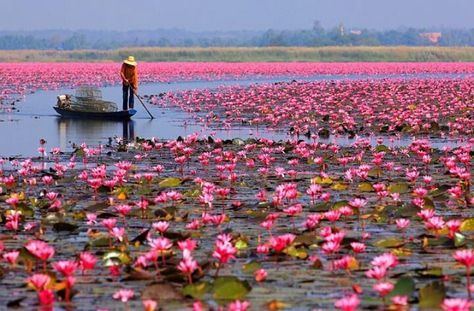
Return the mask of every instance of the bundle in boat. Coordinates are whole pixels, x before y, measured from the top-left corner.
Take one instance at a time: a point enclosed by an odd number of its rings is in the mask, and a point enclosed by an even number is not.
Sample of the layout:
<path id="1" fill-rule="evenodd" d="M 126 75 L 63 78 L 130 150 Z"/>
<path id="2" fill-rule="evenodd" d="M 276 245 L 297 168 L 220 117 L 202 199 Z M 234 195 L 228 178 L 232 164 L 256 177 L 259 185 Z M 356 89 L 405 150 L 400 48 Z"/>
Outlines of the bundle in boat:
<path id="1" fill-rule="evenodd" d="M 116 104 L 112 102 L 103 100 L 101 90 L 95 87 L 89 86 L 80 86 L 76 91 L 75 95 L 62 95 L 58 96 L 57 106 L 60 108 L 69 110 L 73 111 L 90 112 L 115 112 L 119 110 Z"/>

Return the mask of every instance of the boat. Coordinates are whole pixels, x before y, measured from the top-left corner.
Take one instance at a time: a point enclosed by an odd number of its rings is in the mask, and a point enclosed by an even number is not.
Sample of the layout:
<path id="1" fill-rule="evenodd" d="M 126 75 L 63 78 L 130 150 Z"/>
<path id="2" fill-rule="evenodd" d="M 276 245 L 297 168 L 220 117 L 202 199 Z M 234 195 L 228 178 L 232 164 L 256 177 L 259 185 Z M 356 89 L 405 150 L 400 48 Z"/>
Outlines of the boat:
<path id="1" fill-rule="evenodd" d="M 57 113 L 59 113 L 62 117 L 71 118 L 95 119 L 118 120 L 129 120 L 137 111 L 133 109 L 120 111 L 114 102 L 106 101 L 102 99 L 102 93 L 98 88 L 91 86 L 81 86 L 76 91 L 76 95 L 59 95 L 57 98 L 57 105 L 53 107 Z"/>
<path id="2" fill-rule="evenodd" d="M 135 115 L 137 111 L 133 109 L 123 111 L 105 112 L 101 112 L 81 111 L 66 109 L 58 107 L 53 107 L 57 113 L 66 118 L 71 118 L 94 119 L 118 120 L 126 120 L 130 119 L 134 115 Z"/>

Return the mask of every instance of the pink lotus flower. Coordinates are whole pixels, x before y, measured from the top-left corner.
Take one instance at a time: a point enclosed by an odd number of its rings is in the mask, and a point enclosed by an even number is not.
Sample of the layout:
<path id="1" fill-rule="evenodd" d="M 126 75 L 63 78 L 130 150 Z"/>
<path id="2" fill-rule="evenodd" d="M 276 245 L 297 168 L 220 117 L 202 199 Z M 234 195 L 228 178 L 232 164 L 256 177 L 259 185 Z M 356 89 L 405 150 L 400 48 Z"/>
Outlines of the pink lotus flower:
<path id="1" fill-rule="evenodd" d="M 441 305 L 441 308 L 445 311 L 467 311 L 471 310 L 472 302 L 467 299 L 461 298 L 446 298 Z"/>
<path id="2" fill-rule="evenodd" d="M 358 198 L 352 199 L 349 203 L 350 206 L 357 209 L 361 209 L 363 207 L 367 204 L 367 201 L 364 199 Z"/>
<path id="3" fill-rule="evenodd" d="M 130 300 L 134 297 L 134 291 L 131 289 L 120 289 L 113 294 L 113 298 L 117 300 L 119 300 L 124 303 L 128 302 Z"/>
<path id="4" fill-rule="evenodd" d="M 257 282 L 261 282 L 265 281 L 268 275 L 268 273 L 262 268 L 260 269 L 259 269 L 254 273 L 255 279 Z"/>
<path id="5" fill-rule="evenodd" d="M 395 220 L 397 227 L 401 230 L 403 230 L 407 228 L 410 224 L 410 219 L 400 218 Z"/>
<path id="6" fill-rule="evenodd" d="M 177 268 L 179 270 L 185 275 L 187 276 L 188 282 L 190 285 L 192 282 L 192 275 L 195 270 L 199 268 L 197 261 L 195 260 L 190 256 L 186 256 L 178 263 Z"/>
<path id="7" fill-rule="evenodd" d="M 231 311 L 246 311 L 250 307 L 250 303 L 247 301 L 243 301 L 237 300 L 233 302 L 231 302 L 228 306 L 228 310 Z"/>
<path id="8" fill-rule="evenodd" d="M 55 252 L 54 248 L 50 246 L 46 243 L 42 241 L 34 240 L 29 240 L 25 246 L 25 247 L 30 253 L 39 259 L 43 261 L 47 261 L 53 257 Z"/>
<path id="9" fill-rule="evenodd" d="M 110 231 L 114 228 L 117 223 L 117 219 L 113 218 L 108 218 L 110 219 L 106 219 L 102 220 L 102 225 Z"/>
<path id="10" fill-rule="evenodd" d="M 370 278 L 378 280 L 384 279 L 387 273 L 387 269 L 388 268 L 375 266 L 376 267 L 372 267 L 370 270 L 366 271 L 365 275 L 369 278 Z"/>
<path id="11" fill-rule="evenodd" d="M 374 266 L 388 269 L 389 268 L 393 268 L 397 266 L 398 265 L 398 261 L 397 257 L 390 253 L 384 253 L 384 254 L 377 256 L 372 260 L 371 264 Z"/>
<path id="12" fill-rule="evenodd" d="M 363 243 L 357 242 L 351 242 L 350 245 L 352 249 L 355 253 L 363 253 L 365 251 L 366 247 L 367 246 Z"/>
<path id="13" fill-rule="evenodd" d="M 391 301 L 396 305 L 400 306 L 404 306 L 408 305 L 408 297 L 406 295 L 400 296 L 401 295 L 396 295 L 391 298 Z"/>
<path id="14" fill-rule="evenodd" d="M 456 261 L 463 265 L 467 267 L 470 267 L 474 265 L 474 250 L 470 249 L 465 249 L 463 250 L 457 250 L 454 254 L 453 256 Z"/>
<path id="15" fill-rule="evenodd" d="M 455 260 L 466 267 L 466 276 L 467 284 L 466 286 L 469 299 L 471 296 L 471 290 L 470 292 L 471 283 L 470 278 L 471 268 L 474 264 L 474 250 L 470 249 L 466 249 L 462 250 L 457 250 L 454 254 L 453 256 Z"/>
<path id="16" fill-rule="evenodd" d="M 347 296 L 340 299 L 335 302 L 334 306 L 338 309 L 344 311 L 353 311 L 357 309 L 360 304 L 360 300 L 356 294 L 352 294 L 352 295 Z"/>
<path id="17" fill-rule="evenodd" d="M 43 290 L 39 292 L 38 293 L 38 298 L 40 305 L 45 306 L 49 306 L 53 304 L 54 302 L 54 294 L 52 290 L 48 289 L 47 290 Z"/>
<path id="18" fill-rule="evenodd" d="M 222 235 L 219 235 L 216 241 L 214 251 L 212 254 L 213 257 L 217 259 L 221 263 L 225 264 L 226 263 L 230 260 L 234 258 L 237 251 L 237 249 L 232 245 L 231 241 L 232 237 L 224 234 L 220 234 Z"/>
<path id="19" fill-rule="evenodd" d="M 13 251 L 9 252 L 5 252 L 3 255 L 3 259 L 9 263 L 9 264 L 14 265 L 15 265 L 20 253 L 19 251 Z"/>
<path id="20" fill-rule="evenodd" d="M 131 210 L 131 206 L 124 204 L 123 205 L 119 205 L 115 207 L 115 210 L 124 217 L 128 215 L 129 214 Z"/>
<path id="21" fill-rule="evenodd" d="M 296 236 L 291 234 L 287 234 L 283 235 L 274 237 L 271 237 L 269 241 L 271 247 L 276 253 L 280 253 L 282 251 L 291 244 L 295 240 Z"/>
<path id="22" fill-rule="evenodd" d="M 387 294 L 393 290 L 394 286 L 392 283 L 386 282 L 380 282 L 382 283 L 378 283 L 373 286 L 373 289 L 382 297 L 386 296 Z"/>
<path id="23" fill-rule="evenodd" d="M 56 261 L 58 262 L 53 262 L 52 265 L 55 270 L 59 272 L 64 276 L 70 276 L 74 274 L 76 269 L 77 269 L 78 265 L 75 261 Z"/>
<path id="24" fill-rule="evenodd" d="M 162 234 L 168 230 L 169 226 L 169 222 L 164 221 L 160 221 L 152 224 L 153 229 L 161 233 Z"/>
<path id="25" fill-rule="evenodd" d="M 126 231 L 125 228 L 114 227 L 110 232 L 110 235 L 115 238 L 120 242 L 123 242 L 124 240 L 125 235 Z"/>
<path id="26" fill-rule="evenodd" d="M 92 253 L 88 252 L 82 252 L 81 254 L 80 252 L 79 265 L 80 267 L 83 271 L 95 269 L 94 268 L 97 262 L 97 259 Z"/>
<path id="27" fill-rule="evenodd" d="M 50 275 L 42 274 L 33 274 L 32 276 L 27 279 L 27 281 L 35 290 L 40 291 L 46 290 L 51 281 L 51 278 L 48 276 Z"/>

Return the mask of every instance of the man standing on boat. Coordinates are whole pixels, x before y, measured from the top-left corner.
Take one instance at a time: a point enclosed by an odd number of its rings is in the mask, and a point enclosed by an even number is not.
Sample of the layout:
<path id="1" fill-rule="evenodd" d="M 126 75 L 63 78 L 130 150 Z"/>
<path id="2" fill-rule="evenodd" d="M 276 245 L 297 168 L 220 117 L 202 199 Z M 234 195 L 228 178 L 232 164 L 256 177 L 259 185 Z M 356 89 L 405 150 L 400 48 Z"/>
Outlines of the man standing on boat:
<path id="1" fill-rule="evenodd" d="M 129 56 L 126 60 L 124 60 L 121 68 L 120 75 L 122 80 L 123 90 L 123 110 L 134 109 L 134 95 L 138 90 L 138 80 L 137 63 L 133 56 Z"/>

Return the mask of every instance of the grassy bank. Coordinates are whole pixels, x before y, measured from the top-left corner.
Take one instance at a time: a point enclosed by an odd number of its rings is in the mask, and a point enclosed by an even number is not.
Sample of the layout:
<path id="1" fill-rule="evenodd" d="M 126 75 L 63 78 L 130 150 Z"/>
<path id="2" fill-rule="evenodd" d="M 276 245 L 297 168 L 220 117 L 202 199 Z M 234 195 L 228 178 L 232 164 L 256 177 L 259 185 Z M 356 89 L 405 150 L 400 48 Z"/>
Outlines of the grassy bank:
<path id="1" fill-rule="evenodd" d="M 48 62 L 99 61 L 119 61 L 129 55 L 133 55 L 141 61 L 151 61 L 169 62 L 173 61 L 234 62 L 275 62 L 279 61 L 324 62 L 381 62 L 385 61 L 390 62 L 446 62 L 465 61 L 470 62 L 474 61 L 474 47 L 410 47 L 400 46 L 398 47 L 321 47 L 317 48 L 291 47 L 245 48 L 131 48 L 112 50 L 88 50 L 66 51 L 44 50 L 32 50 L 0 51 L 0 62 L 31 62 L 35 61 Z"/>

